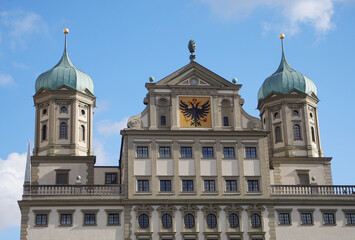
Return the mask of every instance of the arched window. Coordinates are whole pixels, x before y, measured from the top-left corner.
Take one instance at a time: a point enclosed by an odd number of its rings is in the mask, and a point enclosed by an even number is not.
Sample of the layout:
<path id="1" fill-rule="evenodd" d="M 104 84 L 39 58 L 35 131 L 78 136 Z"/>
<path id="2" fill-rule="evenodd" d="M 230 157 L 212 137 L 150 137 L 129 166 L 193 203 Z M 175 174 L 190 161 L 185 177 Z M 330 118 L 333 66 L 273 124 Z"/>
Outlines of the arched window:
<path id="1" fill-rule="evenodd" d="M 239 219 L 237 214 L 233 213 L 229 215 L 229 223 L 231 228 L 237 228 L 239 225 Z"/>
<path id="2" fill-rule="evenodd" d="M 160 118 L 160 125 L 162 126 L 166 126 L 166 116 L 162 115 Z"/>
<path id="3" fill-rule="evenodd" d="M 311 127 L 311 131 L 312 141 L 315 142 L 315 131 L 313 127 Z"/>
<path id="4" fill-rule="evenodd" d="M 162 215 L 162 224 L 164 228 L 170 228 L 172 224 L 172 218 L 170 214 L 166 214 Z"/>
<path id="5" fill-rule="evenodd" d="M 223 117 L 223 126 L 229 126 L 229 121 L 228 117 Z"/>
<path id="6" fill-rule="evenodd" d="M 296 110 L 292 110 L 294 111 L 292 112 L 293 116 L 298 116 L 299 114 L 300 113 Z"/>
<path id="7" fill-rule="evenodd" d="M 188 228 L 193 228 L 194 226 L 194 216 L 191 214 L 186 214 L 184 217 L 184 223 L 187 229 Z"/>
<path id="8" fill-rule="evenodd" d="M 48 140 L 47 139 L 47 127 L 48 126 L 44 125 L 42 127 L 42 141 Z"/>
<path id="9" fill-rule="evenodd" d="M 64 122 L 63 121 L 60 125 L 60 138 L 67 138 L 67 124 Z"/>
<path id="10" fill-rule="evenodd" d="M 85 141 L 85 126 L 83 125 L 81 125 L 80 130 L 80 139 L 83 141 Z"/>
<path id="11" fill-rule="evenodd" d="M 61 112 L 63 113 L 67 112 L 67 107 L 63 106 L 61 108 Z"/>
<path id="12" fill-rule="evenodd" d="M 277 119 L 275 118 L 279 118 L 279 113 L 277 112 L 274 113 L 274 118 Z"/>
<path id="13" fill-rule="evenodd" d="M 282 142 L 281 129 L 278 125 L 276 128 L 275 126 L 275 142 L 277 143 L 278 142 Z"/>
<path id="14" fill-rule="evenodd" d="M 301 140 L 301 136 L 300 127 L 298 124 L 295 124 L 294 127 L 294 139 L 297 140 Z"/>
<path id="15" fill-rule="evenodd" d="M 141 214 L 138 219 L 139 224 L 140 228 L 144 229 L 148 227 L 149 225 L 149 218 L 147 214 Z"/>
<path id="16" fill-rule="evenodd" d="M 215 228 L 217 224 L 217 219 L 215 215 L 213 214 L 208 214 L 206 218 L 207 226 L 210 228 Z"/>
<path id="17" fill-rule="evenodd" d="M 259 214 L 255 213 L 251 215 L 251 224 L 253 228 L 260 228 L 261 226 L 261 218 Z"/>

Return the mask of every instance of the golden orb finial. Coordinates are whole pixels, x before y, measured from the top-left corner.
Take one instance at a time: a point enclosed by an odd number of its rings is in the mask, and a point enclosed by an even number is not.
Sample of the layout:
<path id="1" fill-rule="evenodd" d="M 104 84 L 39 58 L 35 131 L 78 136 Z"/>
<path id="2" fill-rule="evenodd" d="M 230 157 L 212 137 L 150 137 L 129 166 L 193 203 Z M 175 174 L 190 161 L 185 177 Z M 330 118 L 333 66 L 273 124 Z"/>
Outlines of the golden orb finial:
<path id="1" fill-rule="evenodd" d="M 279 36 L 280 39 L 284 39 L 285 38 L 285 34 L 281 33 Z"/>
<path id="2" fill-rule="evenodd" d="M 64 34 L 68 34 L 69 33 L 69 29 L 68 28 L 64 28 L 63 30 Z"/>

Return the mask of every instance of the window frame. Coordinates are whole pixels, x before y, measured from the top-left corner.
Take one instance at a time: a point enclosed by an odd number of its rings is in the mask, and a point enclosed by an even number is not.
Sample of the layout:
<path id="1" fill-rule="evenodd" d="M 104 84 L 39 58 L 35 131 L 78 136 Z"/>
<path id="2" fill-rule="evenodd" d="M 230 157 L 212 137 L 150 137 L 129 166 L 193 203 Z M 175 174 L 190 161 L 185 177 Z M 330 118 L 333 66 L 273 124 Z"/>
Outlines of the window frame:
<path id="1" fill-rule="evenodd" d="M 231 177 L 227 177 L 229 178 L 225 178 L 224 181 L 225 186 L 224 191 L 226 193 L 237 193 L 239 192 L 239 188 L 238 184 L 239 182 L 237 177 L 233 178 Z M 235 190 L 228 190 L 227 187 L 227 181 L 235 181 Z"/>
<path id="2" fill-rule="evenodd" d="M 212 213 L 207 213 L 206 218 L 206 224 L 209 229 L 215 229 L 218 225 L 218 220 L 216 214 Z"/>
<path id="3" fill-rule="evenodd" d="M 169 193 L 173 192 L 173 188 L 172 179 L 170 178 L 160 178 L 159 181 L 159 193 Z M 162 190 L 162 181 L 165 182 L 169 181 L 170 183 L 170 190 Z M 166 188 L 166 185 L 165 186 Z"/>
<path id="4" fill-rule="evenodd" d="M 280 125 L 276 125 L 274 128 L 275 143 L 283 142 L 282 137 L 282 132 L 281 127 Z"/>
<path id="5" fill-rule="evenodd" d="M 56 174 L 56 185 L 69 185 L 69 177 L 70 169 L 57 169 L 55 170 Z M 58 175 L 60 175 L 61 174 L 66 175 L 66 183 L 58 183 Z"/>
<path id="6" fill-rule="evenodd" d="M 139 193 L 148 193 L 152 190 L 149 189 L 151 189 L 150 184 L 150 179 L 144 178 L 137 178 L 136 183 L 137 184 L 136 187 L 136 192 Z M 145 187 L 148 187 L 146 191 L 145 188 Z M 142 187 L 140 190 L 140 186 Z M 142 183 L 142 185 L 139 184 Z M 147 185 L 145 184 L 148 183 Z"/>
<path id="7" fill-rule="evenodd" d="M 345 227 L 346 226 L 355 226 L 355 209 L 342 209 L 342 210 L 344 214 Z M 348 214 L 353 215 L 354 215 L 354 222 L 349 223 L 348 220 L 347 216 Z M 352 216 L 351 219 L 353 219 Z"/>
<path id="8" fill-rule="evenodd" d="M 69 227 L 73 226 L 74 215 L 75 209 L 58 209 L 57 212 L 58 212 L 59 220 L 59 225 L 57 226 L 62 227 Z M 62 221 L 62 215 L 65 215 L 63 214 L 67 215 L 71 215 L 71 222 L 68 224 L 63 224 Z"/>
<path id="9" fill-rule="evenodd" d="M 82 226 L 88 227 L 93 226 L 97 226 L 97 214 L 99 211 L 99 209 L 83 209 L 81 210 L 83 214 L 83 224 Z M 94 224 L 90 224 L 86 223 L 86 216 L 87 214 L 91 214 L 94 215 Z"/>
<path id="10" fill-rule="evenodd" d="M 68 125 L 67 121 L 62 119 L 61 121 L 60 119 L 59 130 L 59 139 L 68 139 Z"/>
<path id="11" fill-rule="evenodd" d="M 171 229 L 173 225 L 173 218 L 171 214 L 170 213 L 164 212 L 161 216 L 161 224 L 164 229 Z M 170 218 L 170 225 L 167 225 L 165 226 L 166 221 L 164 221 L 164 216 L 169 216 Z"/>
<path id="12" fill-rule="evenodd" d="M 190 229 L 194 228 L 196 223 L 196 219 L 193 213 L 189 212 L 187 213 L 185 213 L 183 217 L 183 223 L 185 228 Z M 189 227 L 186 223 L 186 218 L 189 214 L 189 217 L 191 214 L 192 218 L 192 225 L 190 226 L 189 224 Z"/>
<path id="13" fill-rule="evenodd" d="M 165 115 L 161 115 L 160 118 L 160 126 L 164 127 L 167 126 L 167 122 L 166 119 L 167 119 Z"/>
<path id="14" fill-rule="evenodd" d="M 309 226 L 314 225 L 314 218 L 313 214 L 315 209 L 298 209 L 300 216 L 300 225 L 303 226 Z M 303 222 L 303 217 L 302 219 L 303 214 L 310 214 L 311 220 L 311 222 L 310 223 L 306 222 Z"/>
<path id="15" fill-rule="evenodd" d="M 223 120 L 223 127 L 227 127 L 230 126 L 229 123 L 229 117 L 228 116 L 224 116 L 222 120 Z"/>
<path id="16" fill-rule="evenodd" d="M 300 185 L 308 185 L 306 186 L 310 185 L 310 170 L 305 169 L 297 170 L 296 168 L 297 178 L 297 184 Z M 301 183 L 301 180 L 300 175 L 308 175 L 308 183 L 304 184 Z"/>
<path id="17" fill-rule="evenodd" d="M 261 213 L 257 212 L 252 212 L 250 215 L 250 223 L 251 229 L 259 229 L 261 230 L 263 225 L 262 222 L 262 218 Z M 258 226 L 254 226 L 253 221 L 253 216 L 258 216 L 259 225 Z"/>
<path id="18" fill-rule="evenodd" d="M 168 159 L 172 158 L 171 155 L 171 148 L 170 146 L 166 146 L 162 145 L 163 146 L 159 146 L 159 158 L 163 159 L 167 159 L 168 157 Z M 165 149 L 169 149 L 168 152 L 169 154 L 167 155 L 163 155 L 166 154 L 165 152 L 162 154 L 161 150 L 163 149 L 164 152 L 164 148 Z"/>
<path id="19" fill-rule="evenodd" d="M 207 159 L 215 158 L 214 147 L 212 146 L 202 146 L 202 158 L 206 159 L 209 158 Z"/>
<path id="20" fill-rule="evenodd" d="M 140 229 L 149 229 L 150 225 L 150 218 L 149 214 L 148 214 L 144 212 L 142 213 L 140 213 L 137 218 L 138 225 Z M 143 224 L 145 223 L 144 220 L 147 220 L 147 225 L 145 226 L 146 225 L 141 226 L 141 216 L 143 221 L 142 223 Z M 143 219 L 143 217 L 145 217 L 146 215 L 147 219 Z"/>
<path id="21" fill-rule="evenodd" d="M 276 213 L 277 211 L 278 219 L 278 225 L 283 226 L 288 226 L 292 225 L 292 210 L 291 208 L 289 209 L 275 209 Z M 280 215 L 282 214 L 288 214 L 288 217 L 289 223 L 285 223 L 281 222 L 281 218 Z"/>
<path id="22" fill-rule="evenodd" d="M 33 210 L 34 216 L 34 227 L 48 227 L 49 219 L 49 217 L 51 210 Z M 37 220 L 37 216 L 38 216 L 40 215 L 47 216 L 45 217 L 46 219 L 45 224 L 36 224 L 38 223 Z"/>
<path id="23" fill-rule="evenodd" d="M 136 158 L 145 159 L 149 158 L 149 154 L 150 154 L 149 150 L 149 146 L 145 145 L 137 145 L 136 148 Z M 145 155 L 145 151 L 142 149 L 146 149 L 146 153 Z M 139 151 L 140 148 L 143 151 Z"/>
<path id="24" fill-rule="evenodd" d="M 231 146 L 223 146 L 223 158 L 226 159 L 236 159 L 236 155 L 237 155 L 235 151 L 235 147 Z M 229 149 L 233 149 L 232 153 L 233 152 L 232 156 L 233 155 L 234 156 L 230 157 L 231 155 L 228 154 L 232 152 L 227 150 L 231 150 Z M 226 149 L 227 151 L 227 158 L 226 155 Z"/>
<path id="25" fill-rule="evenodd" d="M 118 184 L 118 173 L 116 172 L 105 172 L 105 184 Z M 111 182 L 113 181 L 109 182 L 106 180 L 108 180 L 108 176 L 111 175 L 115 175 L 115 182 Z"/>
<path id="26" fill-rule="evenodd" d="M 196 192 L 195 187 L 195 180 L 191 178 L 184 178 L 182 179 L 181 180 L 181 192 L 184 193 L 194 193 Z M 184 190 L 184 183 L 186 180 L 188 184 L 187 185 L 189 185 L 191 182 L 192 184 L 192 190 L 188 190 Z M 191 187 L 187 186 L 187 189 L 188 189 Z"/>
<path id="27" fill-rule="evenodd" d="M 105 210 L 107 217 L 107 222 L 106 226 L 120 226 L 121 224 L 121 214 L 122 210 L 120 209 L 105 209 Z M 110 224 L 110 214 L 118 214 L 118 223 L 116 224 Z"/>
<path id="28" fill-rule="evenodd" d="M 294 123 L 293 126 L 293 136 L 295 141 L 302 141 L 302 139 L 301 128 L 300 123 Z"/>
<path id="29" fill-rule="evenodd" d="M 193 153 L 193 149 L 192 146 L 180 146 L 180 158 L 183 159 L 192 159 L 194 155 Z M 189 149 L 191 150 L 190 154 L 191 152 L 191 155 L 187 156 L 187 154 L 186 154 L 188 151 L 184 153 L 184 155 L 181 153 L 183 152 L 182 149 Z"/>
<path id="30" fill-rule="evenodd" d="M 255 193 L 260 194 L 262 191 L 262 187 L 260 177 L 246 177 L 246 192 L 247 194 L 251 194 Z M 249 181 L 257 181 L 257 185 L 258 187 L 257 191 L 250 191 L 249 188 Z"/>
<path id="31" fill-rule="evenodd" d="M 213 177 L 213 179 L 209 178 L 205 178 L 204 180 L 203 178 L 203 193 L 215 193 L 217 192 L 217 188 L 216 181 Z M 212 186 L 212 191 L 211 189 Z"/>
<path id="32" fill-rule="evenodd" d="M 258 157 L 258 150 L 256 146 L 246 146 L 244 147 L 245 155 L 245 159 L 257 159 Z M 247 152 L 252 149 L 255 149 L 255 156 L 251 154 L 253 153 L 251 152 Z"/>
<path id="33" fill-rule="evenodd" d="M 47 122 L 44 123 L 42 123 L 41 132 L 41 142 L 44 142 L 48 140 L 47 134 L 48 136 L 48 131 Z"/>

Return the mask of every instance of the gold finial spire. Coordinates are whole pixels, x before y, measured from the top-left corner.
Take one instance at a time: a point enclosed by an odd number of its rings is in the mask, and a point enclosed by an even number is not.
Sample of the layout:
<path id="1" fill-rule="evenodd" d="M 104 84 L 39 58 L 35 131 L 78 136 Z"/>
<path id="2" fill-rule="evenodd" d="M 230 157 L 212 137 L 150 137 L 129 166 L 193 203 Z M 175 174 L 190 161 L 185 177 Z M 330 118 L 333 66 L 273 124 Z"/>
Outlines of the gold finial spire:
<path id="1" fill-rule="evenodd" d="M 279 36 L 280 39 L 284 39 L 285 38 L 285 34 L 281 33 Z"/>
<path id="2" fill-rule="evenodd" d="M 64 28 L 63 31 L 64 34 L 68 34 L 69 33 L 69 29 L 68 28 Z"/>

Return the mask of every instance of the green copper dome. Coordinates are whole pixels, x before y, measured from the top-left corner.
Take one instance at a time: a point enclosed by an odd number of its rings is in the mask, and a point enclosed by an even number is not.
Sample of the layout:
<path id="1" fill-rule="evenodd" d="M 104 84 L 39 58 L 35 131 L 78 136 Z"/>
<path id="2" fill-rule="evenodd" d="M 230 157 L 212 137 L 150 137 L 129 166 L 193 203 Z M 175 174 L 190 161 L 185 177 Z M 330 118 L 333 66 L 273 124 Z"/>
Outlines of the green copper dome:
<path id="1" fill-rule="evenodd" d="M 302 74 L 294 70 L 288 63 L 285 57 L 284 49 L 282 40 L 282 55 L 281 62 L 276 72 L 267 78 L 265 80 L 260 89 L 258 93 L 258 100 L 261 100 L 268 96 L 271 92 L 275 92 L 284 94 L 289 92 L 294 89 L 301 91 L 307 94 L 311 94 L 312 92 L 317 96 L 317 88 L 314 82 Z"/>
<path id="2" fill-rule="evenodd" d="M 40 88 L 54 89 L 62 85 L 66 85 L 74 89 L 79 90 L 83 90 L 87 89 L 89 91 L 94 95 L 94 86 L 93 81 L 90 76 L 85 73 L 81 71 L 73 65 L 68 56 L 67 49 L 67 40 L 65 35 L 65 46 L 64 51 L 62 57 L 58 63 L 51 69 L 43 73 L 37 78 L 35 87 L 36 93 Z"/>

